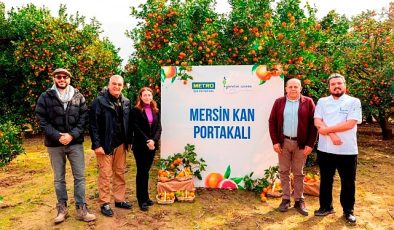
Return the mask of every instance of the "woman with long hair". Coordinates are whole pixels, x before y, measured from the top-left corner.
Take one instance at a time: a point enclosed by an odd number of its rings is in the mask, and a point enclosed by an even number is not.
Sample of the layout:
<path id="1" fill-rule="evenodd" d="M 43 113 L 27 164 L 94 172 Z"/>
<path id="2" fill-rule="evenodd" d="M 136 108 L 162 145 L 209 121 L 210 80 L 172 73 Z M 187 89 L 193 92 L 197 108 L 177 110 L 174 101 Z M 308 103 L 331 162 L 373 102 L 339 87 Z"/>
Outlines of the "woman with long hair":
<path id="1" fill-rule="evenodd" d="M 155 152 L 158 148 L 158 144 L 161 134 L 162 127 L 161 129 L 160 113 L 156 102 L 153 98 L 153 91 L 148 87 L 143 87 L 139 92 L 135 107 L 131 111 L 131 116 L 130 120 L 134 134 L 132 148 L 136 162 L 137 168 L 136 182 L 137 198 L 139 206 L 142 211 L 148 211 L 148 206 L 153 205 L 153 201 L 149 198 L 148 188 L 149 171 L 153 162 Z"/>

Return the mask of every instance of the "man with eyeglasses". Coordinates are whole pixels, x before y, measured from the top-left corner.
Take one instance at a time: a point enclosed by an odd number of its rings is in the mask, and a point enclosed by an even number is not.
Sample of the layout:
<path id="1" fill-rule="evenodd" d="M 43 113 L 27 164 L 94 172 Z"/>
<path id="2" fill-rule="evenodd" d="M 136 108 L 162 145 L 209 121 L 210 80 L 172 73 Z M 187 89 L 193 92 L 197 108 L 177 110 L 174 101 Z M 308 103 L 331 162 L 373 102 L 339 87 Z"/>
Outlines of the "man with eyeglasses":
<path id="1" fill-rule="evenodd" d="M 330 96 L 319 99 L 316 108 L 314 116 L 315 124 L 319 132 L 318 153 L 318 162 L 320 169 L 321 180 L 319 200 L 320 204 L 320 208 L 314 212 L 315 216 L 325 216 L 334 213 L 332 202 L 332 197 L 333 181 L 336 169 L 338 171 L 341 181 L 340 203 L 341 203 L 346 221 L 352 224 L 356 224 L 356 218 L 353 213 L 355 201 L 355 185 L 357 162 L 358 149 L 357 144 L 357 124 L 362 123 L 362 112 L 360 100 L 346 94 L 346 84 L 345 77 L 339 74 L 335 73 L 328 77 L 328 84 Z"/>
<path id="2" fill-rule="evenodd" d="M 96 219 L 95 215 L 90 213 L 86 205 L 85 190 L 85 170 L 83 142 L 84 141 L 83 134 L 88 117 L 88 111 L 84 96 L 76 89 L 70 85 L 71 77 L 71 73 L 65 69 L 59 68 L 52 73 L 54 83 L 52 87 L 40 95 L 35 110 L 36 115 L 39 121 L 40 127 L 44 133 L 45 138 L 44 143 L 48 151 L 54 175 L 54 183 L 57 200 L 57 215 L 54 221 L 57 224 L 63 222 L 68 216 L 67 203 L 68 199 L 65 176 L 66 157 L 69 160 L 71 167 L 74 180 L 74 196 L 77 212 L 77 219 L 88 222 Z"/>

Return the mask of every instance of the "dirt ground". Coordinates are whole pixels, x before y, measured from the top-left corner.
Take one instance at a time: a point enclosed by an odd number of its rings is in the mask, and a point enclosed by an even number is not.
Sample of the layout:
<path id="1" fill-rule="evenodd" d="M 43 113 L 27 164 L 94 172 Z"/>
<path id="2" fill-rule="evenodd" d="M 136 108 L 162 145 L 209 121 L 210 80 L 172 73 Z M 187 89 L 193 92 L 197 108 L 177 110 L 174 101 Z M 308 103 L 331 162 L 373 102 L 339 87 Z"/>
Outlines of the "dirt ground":
<path id="1" fill-rule="evenodd" d="M 86 194 L 89 207 L 98 217 L 95 222 L 87 223 L 76 221 L 75 216 L 71 171 L 68 164 L 67 179 L 69 194 L 69 210 L 70 216 L 65 222 L 58 225 L 53 225 L 53 220 L 56 214 L 52 172 L 46 150 L 43 146 L 41 137 L 28 138 L 24 140 L 25 154 L 19 156 L 5 168 L 0 169 L 0 195 L 3 199 L 0 204 L 0 229 L 155 229 L 394 229 L 394 186 L 393 182 L 394 166 L 394 141 L 382 141 L 380 136 L 378 127 L 374 125 L 360 125 L 359 130 L 359 161 L 357 173 L 357 184 L 355 214 L 358 219 L 356 226 L 350 226 L 344 221 L 339 200 L 340 185 L 337 175 L 334 186 L 334 207 L 337 213 L 324 217 L 313 217 L 312 212 L 318 208 L 318 197 L 306 196 L 306 203 L 310 213 L 308 217 L 301 216 L 293 208 L 285 213 L 279 213 L 276 209 L 280 202 L 280 198 L 269 198 L 268 203 L 261 203 L 257 195 L 251 192 L 245 191 L 214 190 L 198 189 L 196 198 L 194 203 L 175 203 L 171 205 L 160 205 L 156 204 L 147 212 L 141 212 L 137 207 L 135 196 L 135 161 L 130 153 L 127 158 L 127 196 L 134 206 L 131 211 L 114 208 L 115 214 L 112 218 L 105 217 L 100 214 L 97 198 L 98 194 L 96 183 L 97 175 L 95 155 L 90 149 L 90 141 L 85 141 L 86 159 Z M 156 193 L 156 167 L 151 170 L 150 193 L 153 198 Z M 315 166 L 306 168 L 306 171 L 319 171 Z"/>

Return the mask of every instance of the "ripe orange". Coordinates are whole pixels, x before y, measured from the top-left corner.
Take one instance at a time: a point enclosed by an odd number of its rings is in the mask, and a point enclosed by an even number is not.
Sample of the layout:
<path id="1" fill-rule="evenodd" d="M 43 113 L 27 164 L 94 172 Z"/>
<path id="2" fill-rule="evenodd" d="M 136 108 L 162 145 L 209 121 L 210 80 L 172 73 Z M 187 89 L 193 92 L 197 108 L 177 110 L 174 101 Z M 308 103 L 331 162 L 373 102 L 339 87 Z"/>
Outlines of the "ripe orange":
<path id="1" fill-rule="evenodd" d="M 207 176 L 205 178 L 205 187 L 210 188 L 218 188 L 219 183 L 224 179 L 222 178 L 224 178 L 222 174 L 216 172 L 212 172 L 214 173 L 211 173 Z"/>
<path id="2" fill-rule="evenodd" d="M 164 66 L 166 67 L 162 67 L 164 71 L 164 76 L 165 74 L 166 78 L 173 78 L 176 74 L 176 67 L 174 66 Z"/>
<path id="3" fill-rule="evenodd" d="M 256 72 L 257 77 L 261 80 L 268 80 L 271 78 L 271 74 L 270 71 L 267 71 L 267 66 L 265 65 L 261 65 L 257 67 Z"/>

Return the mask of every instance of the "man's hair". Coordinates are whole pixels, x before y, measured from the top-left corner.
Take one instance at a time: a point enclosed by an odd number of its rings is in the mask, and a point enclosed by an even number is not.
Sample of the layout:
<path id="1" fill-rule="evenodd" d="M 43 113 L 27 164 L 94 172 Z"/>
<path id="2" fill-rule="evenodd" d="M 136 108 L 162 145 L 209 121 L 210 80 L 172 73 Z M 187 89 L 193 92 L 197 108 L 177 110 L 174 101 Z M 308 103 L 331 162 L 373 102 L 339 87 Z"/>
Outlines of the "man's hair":
<path id="1" fill-rule="evenodd" d="M 328 84 L 329 84 L 331 79 L 335 78 L 339 78 L 342 79 L 344 84 L 346 84 L 346 81 L 344 76 L 338 73 L 334 73 L 330 75 L 327 80 L 328 80 Z"/>
<path id="2" fill-rule="evenodd" d="M 112 75 L 109 80 L 109 84 L 113 79 L 118 78 L 116 79 L 121 79 L 123 83 L 124 81 L 124 80 L 122 76 L 118 75 Z"/>
<path id="3" fill-rule="evenodd" d="M 297 82 L 298 83 L 300 87 L 302 87 L 301 80 L 300 80 L 296 78 L 292 78 L 288 80 L 287 79 L 285 86 L 287 86 L 288 82 L 292 80 Z"/>

